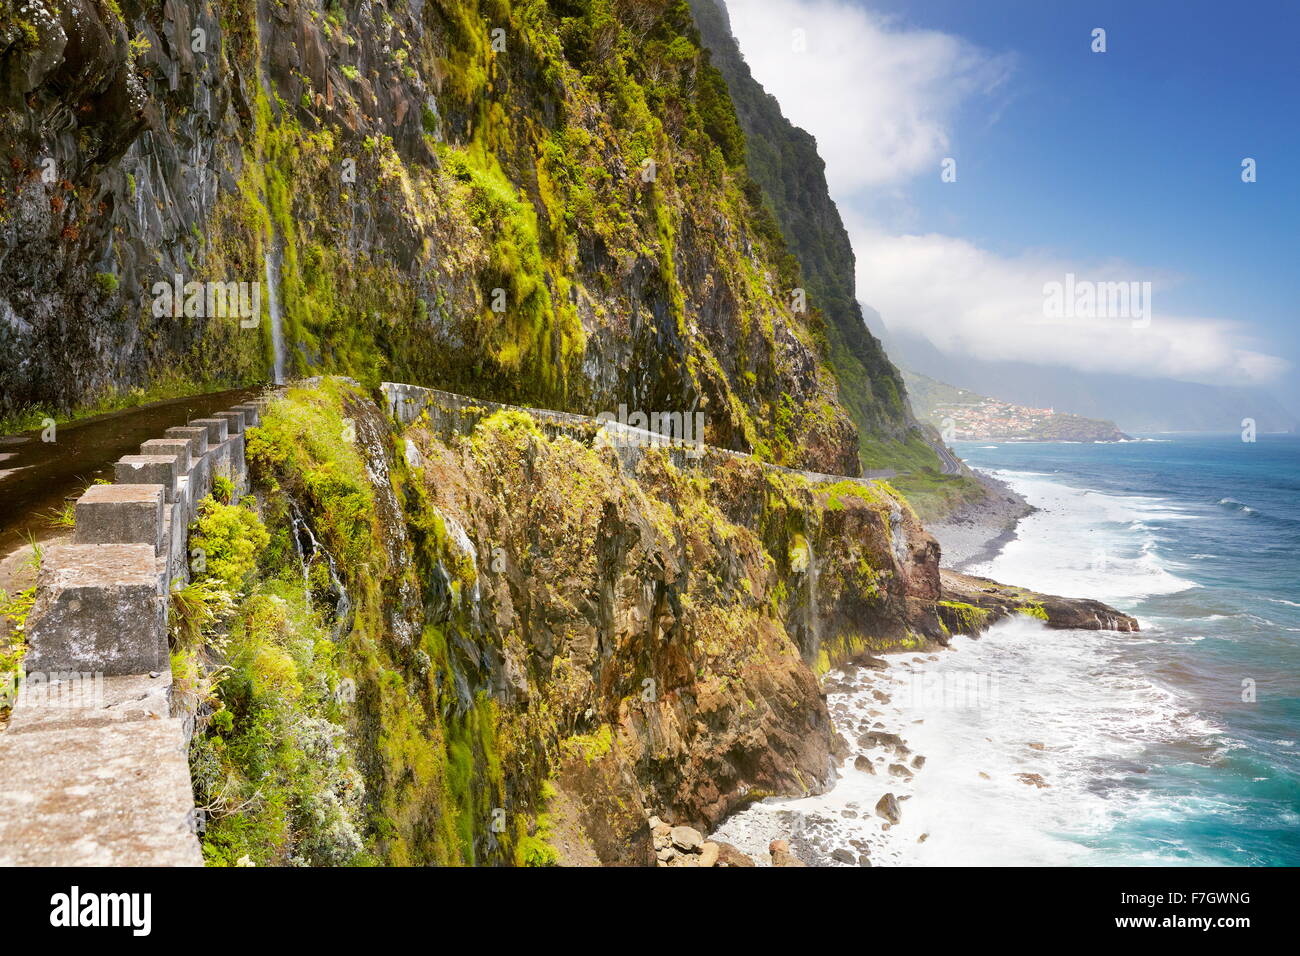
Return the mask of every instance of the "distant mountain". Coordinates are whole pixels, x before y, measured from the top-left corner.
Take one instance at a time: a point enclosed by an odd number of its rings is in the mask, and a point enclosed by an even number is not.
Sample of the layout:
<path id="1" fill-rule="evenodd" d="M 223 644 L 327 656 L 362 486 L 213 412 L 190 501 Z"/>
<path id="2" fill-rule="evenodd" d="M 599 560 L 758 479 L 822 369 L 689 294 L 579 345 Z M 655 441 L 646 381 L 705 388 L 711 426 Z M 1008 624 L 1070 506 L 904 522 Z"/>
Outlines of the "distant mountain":
<path id="1" fill-rule="evenodd" d="M 891 331 L 876 310 L 863 306 L 866 324 L 882 342 L 895 363 L 937 380 L 1012 403 L 1039 408 L 1066 408 L 1078 415 L 1111 421 L 1128 434 L 1178 431 L 1237 432 L 1244 418 L 1253 419 L 1259 432 L 1295 431 L 1298 419 L 1265 390 L 1138 378 L 1126 375 L 1083 372 L 1057 366 L 1041 366 L 1020 362 L 985 360 L 968 355 L 943 353 L 924 337 Z"/>
<path id="2" fill-rule="evenodd" d="M 1128 438 L 1113 422 L 1088 418 L 1048 408 L 1035 408 L 1006 402 L 953 386 L 905 369 L 902 372 L 914 410 L 919 417 L 930 422 L 951 440 L 995 440 L 1080 441 L 1084 442 L 1124 440 Z"/>

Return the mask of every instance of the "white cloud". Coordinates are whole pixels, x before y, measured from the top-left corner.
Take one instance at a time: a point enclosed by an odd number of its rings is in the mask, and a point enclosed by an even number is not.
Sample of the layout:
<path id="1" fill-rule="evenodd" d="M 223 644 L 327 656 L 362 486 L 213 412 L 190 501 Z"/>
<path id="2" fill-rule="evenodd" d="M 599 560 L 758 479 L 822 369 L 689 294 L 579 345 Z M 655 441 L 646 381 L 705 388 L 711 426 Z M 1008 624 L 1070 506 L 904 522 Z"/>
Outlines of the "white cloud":
<path id="1" fill-rule="evenodd" d="M 1267 384 L 1290 367 L 1284 360 L 1253 350 L 1245 324 L 1219 319 L 1170 314 L 1161 309 L 1161 297 L 1171 284 L 1169 278 L 1119 263 L 1086 264 L 1035 252 L 1013 257 L 998 256 L 965 240 L 941 235 L 889 235 L 858 226 L 851 235 L 857 258 L 857 287 L 859 298 L 877 308 L 889 329 L 922 336 L 943 352 L 989 360 L 1007 360 L 1137 376 L 1234 385 Z M 1149 320 L 1093 318 L 1047 319 L 1044 312 L 1044 284 L 1064 281 L 1069 272 L 1080 282 L 1150 282 L 1152 307 Z"/>
<path id="2" fill-rule="evenodd" d="M 844 200 L 855 191 L 905 180 L 923 170 L 938 174 L 938 164 L 950 148 L 950 119 L 957 107 L 974 95 L 992 90 L 1008 77 L 1010 58 L 992 55 L 957 37 L 929 30 L 908 30 L 876 14 L 841 0 L 727 0 L 733 32 L 756 79 L 779 100 L 788 119 L 816 135 L 833 195 Z M 794 50 L 795 30 L 804 31 L 806 51 Z"/>
<path id="3" fill-rule="evenodd" d="M 1162 312 L 1161 298 L 1172 282 L 1148 267 L 1072 261 L 1066 256 L 1029 252 L 1016 256 L 997 255 L 958 237 L 888 233 L 880 224 L 859 224 L 870 210 L 905 205 L 908 184 L 919 175 L 938 175 L 940 161 L 951 150 L 954 116 L 969 111 L 1012 76 L 1012 57 L 988 52 L 957 36 L 907 27 L 846 0 L 727 0 L 733 31 L 756 79 L 779 100 L 786 117 L 816 137 L 831 191 L 849 228 L 858 263 L 858 298 L 878 310 L 889 327 L 923 335 L 943 352 L 994 360 L 1009 359 L 1078 369 L 1222 384 L 1265 384 L 1277 378 L 1290 363 L 1255 350 L 1242 323 Z M 1155 314 L 1147 327 L 1097 320 L 1047 322 L 1043 309 L 1043 283 L 1063 280 L 1067 272 L 1092 281 L 1152 281 Z M 920 230 L 904 216 L 891 215 L 892 230 Z M 802 30 L 808 47 L 802 54 L 792 48 L 795 30 Z"/>

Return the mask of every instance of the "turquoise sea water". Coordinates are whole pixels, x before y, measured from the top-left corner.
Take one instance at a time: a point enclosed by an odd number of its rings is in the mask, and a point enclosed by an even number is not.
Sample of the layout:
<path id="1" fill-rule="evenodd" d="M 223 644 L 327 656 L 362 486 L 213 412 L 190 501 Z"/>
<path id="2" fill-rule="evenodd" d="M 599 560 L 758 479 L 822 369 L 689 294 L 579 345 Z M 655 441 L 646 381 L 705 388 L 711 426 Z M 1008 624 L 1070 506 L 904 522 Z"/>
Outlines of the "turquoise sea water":
<path id="1" fill-rule="evenodd" d="M 972 465 L 1004 477 L 1043 510 L 1022 522 L 1018 537 L 996 558 L 972 571 L 1052 593 L 1097 597 L 1139 618 L 1141 636 L 1057 635 L 1058 645 L 1044 650 L 1040 640 L 996 634 L 971 646 L 983 667 L 1008 670 L 1016 690 L 1009 701 L 1025 721 L 1048 714 L 1039 735 L 1058 734 L 1077 759 L 1053 765 L 1062 794 L 1051 817 L 1035 823 L 1032 812 L 1021 819 L 1051 829 L 1063 862 L 1300 865 L 1300 437 L 1262 436 L 1250 444 L 1235 436 L 1178 437 L 1113 444 L 961 442 L 956 451 Z M 1013 682 L 1020 670 L 1031 674 L 1036 663 L 1052 675 L 1039 686 Z"/>

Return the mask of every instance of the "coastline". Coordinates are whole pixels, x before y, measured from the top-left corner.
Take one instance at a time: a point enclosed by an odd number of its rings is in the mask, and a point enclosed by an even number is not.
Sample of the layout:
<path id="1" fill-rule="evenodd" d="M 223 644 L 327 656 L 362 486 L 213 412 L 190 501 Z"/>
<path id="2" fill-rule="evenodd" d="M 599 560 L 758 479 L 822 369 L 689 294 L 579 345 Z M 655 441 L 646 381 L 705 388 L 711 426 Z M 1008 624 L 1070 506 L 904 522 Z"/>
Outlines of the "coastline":
<path id="1" fill-rule="evenodd" d="M 992 559 L 1009 543 L 1017 538 L 1017 526 L 1021 520 L 1037 510 L 1007 483 L 983 471 L 972 469 L 977 478 L 990 492 L 985 499 L 960 508 L 943 521 L 926 523 L 926 528 L 939 542 L 941 550 L 940 567 L 960 571 Z"/>
<path id="2" fill-rule="evenodd" d="M 883 866 L 914 863 L 912 849 L 930 838 L 907 813 L 907 802 L 913 798 L 917 775 L 926 767 L 927 757 L 910 739 L 924 722 L 924 698 L 935 690 L 926 669 L 957 650 L 956 646 L 877 657 L 831 669 L 822 680 L 828 707 L 847 757 L 838 764 L 835 783 L 825 793 L 796 800 L 761 801 L 725 819 L 708 839 L 733 845 L 761 866 L 777 866 L 768 850 L 774 841 L 785 841 L 795 859 L 809 866 Z M 990 493 L 983 501 L 964 506 L 942 522 L 927 523 L 926 528 L 940 544 L 942 568 L 957 571 L 991 560 L 1016 537 L 1019 521 L 1038 511 L 1007 483 L 983 471 L 974 472 Z M 1016 786 L 1042 787 L 1041 777 L 1028 770 L 1017 781 Z M 980 687 L 964 687 L 962 696 L 980 696 Z"/>
<path id="3" fill-rule="evenodd" d="M 1299 533 L 1291 480 L 1295 450 L 1279 447 L 1260 465 L 1248 495 L 1225 496 L 1240 473 L 1240 447 L 1231 439 L 1161 447 L 1139 456 L 1052 450 L 1054 457 L 983 455 L 1036 509 L 1021 526 L 1003 501 L 932 528 L 945 547 L 943 564 L 968 566 L 982 553 L 1001 552 L 974 572 L 1053 594 L 1091 595 L 1143 620 L 1140 633 L 1065 625 L 1049 631 L 1030 615 L 1010 615 L 974 637 L 954 632 L 951 645 L 859 659 L 822 677 L 829 712 L 845 745 L 837 750 L 837 779 L 828 793 L 752 806 L 722 824 L 717 836 L 765 860 L 766 840 L 783 840 L 810 866 L 1291 865 L 1297 857 L 1294 809 L 1297 777 L 1295 711 L 1231 707 L 1205 689 L 1234 685 L 1241 674 L 1285 662 L 1294 676 L 1300 618 L 1282 554 Z M 1268 554 L 1263 579 L 1216 581 L 1212 565 L 1250 560 Z M 1117 463 L 1099 488 L 1088 480 L 1098 460 Z M 1190 450 L 1207 470 L 1192 474 L 1183 467 Z M 953 601 L 978 603 L 984 588 L 966 596 L 954 591 Z"/>
<path id="4" fill-rule="evenodd" d="M 1023 795 L 1054 793 L 1055 765 L 1051 745 L 1027 736 L 1008 763 L 992 760 L 975 768 L 966 766 L 941 746 L 942 710 L 976 711 L 996 704 L 998 682 L 985 664 L 971 671 L 969 657 L 974 648 L 963 639 L 946 646 L 864 658 L 830 670 L 821 681 L 828 708 L 842 743 L 834 784 L 826 792 L 802 798 L 762 800 L 725 819 L 707 839 L 730 844 L 762 866 L 780 865 L 767 850 L 776 841 L 784 841 L 795 859 L 808 866 L 900 866 L 941 864 L 954 821 L 946 815 L 908 801 L 933 802 L 935 787 L 973 787 L 1014 801 Z M 940 544 L 942 569 L 960 571 L 990 561 L 1018 537 L 1021 520 L 1039 511 L 1006 482 L 982 471 L 974 472 L 990 493 L 984 500 L 958 510 L 945 521 L 925 525 Z M 1037 621 L 1014 618 L 996 626 L 1022 635 L 1041 626 Z M 1041 859 L 1062 849 L 1045 844 L 1035 849 Z"/>

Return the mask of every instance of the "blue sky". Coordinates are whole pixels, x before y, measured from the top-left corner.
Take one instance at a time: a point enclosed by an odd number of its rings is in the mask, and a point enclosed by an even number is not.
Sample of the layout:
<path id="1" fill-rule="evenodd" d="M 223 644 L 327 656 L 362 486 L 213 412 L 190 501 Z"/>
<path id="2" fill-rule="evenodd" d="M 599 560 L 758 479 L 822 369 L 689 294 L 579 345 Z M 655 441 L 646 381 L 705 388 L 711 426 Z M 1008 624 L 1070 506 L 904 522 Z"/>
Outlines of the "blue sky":
<path id="1" fill-rule="evenodd" d="M 1300 411 L 1300 2 L 1213 3 L 1197 0 L 1086 2 L 1050 0 L 729 0 L 735 32 L 755 74 L 779 98 L 791 119 L 817 136 L 828 163 L 828 176 L 859 253 L 859 297 L 880 309 L 890 327 L 941 329 L 936 346 L 985 349 L 993 359 L 1041 354 L 1045 362 L 1091 369 L 1111 359 L 1130 363 L 1133 375 L 1265 386 Z M 1045 333 L 1032 325 L 1042 279 L 1066 270 L 1087 278 L 1153 280 L 1154 320 L 1149 331 Z M 1244 156 L 1258 161 L 1258 182 L 1245 184 L 1239 176 Z M 940 182 L 939 161 L 957 160 L 957 182 Z M 1107 52 L 1091 52 L 1091 30 L 1106 29 Z M 792 50 L 791 31 L 803 30 L 805 50 Z"/>

